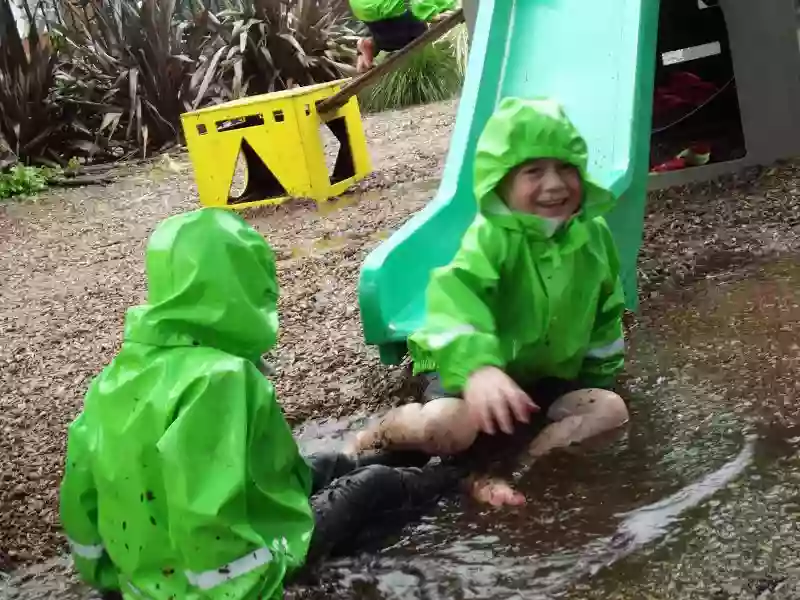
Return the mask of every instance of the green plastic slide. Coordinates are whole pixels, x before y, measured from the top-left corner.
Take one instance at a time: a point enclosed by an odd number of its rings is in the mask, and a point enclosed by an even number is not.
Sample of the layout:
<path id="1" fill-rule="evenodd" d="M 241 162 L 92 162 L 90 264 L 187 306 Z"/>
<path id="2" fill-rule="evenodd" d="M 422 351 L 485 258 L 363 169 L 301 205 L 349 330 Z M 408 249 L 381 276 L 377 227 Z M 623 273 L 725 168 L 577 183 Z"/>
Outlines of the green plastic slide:
<path id="1" fill-rule="evenodd" d="M 649 145 L 659 6 L 658 0 L 480 0 L 466 78 L 441 184 L 436 197 L 366 258 L 359 281 L 359 300 L 366 343 L 379 346 L 382 362 L 390 364 L 399 362 L 406 352 L 406 338 L 423 322 L 425 291 L 431 270 L 450 261 L 476 211 L 472 181 L 472 162 L 477 139 L 499 100 L 507 96 L 554 98 L 561 102 L 590 145 L 592 175 L 622 199 L 608 219 L 620 250 L 627 304 L 635 309 L 637 296 L 636 260 L 641 244 L 648 173 Z"/>

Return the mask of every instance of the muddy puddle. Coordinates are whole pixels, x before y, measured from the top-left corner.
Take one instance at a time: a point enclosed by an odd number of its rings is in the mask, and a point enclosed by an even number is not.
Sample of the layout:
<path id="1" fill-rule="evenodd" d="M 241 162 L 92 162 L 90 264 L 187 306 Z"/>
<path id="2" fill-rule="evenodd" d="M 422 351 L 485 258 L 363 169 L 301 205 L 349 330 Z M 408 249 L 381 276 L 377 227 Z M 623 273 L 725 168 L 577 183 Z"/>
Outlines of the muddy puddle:
<path id="1" fill-rule="evenodd" d="M 707 278 L 686 289 L 657 296 L 644 306 L 630 333 L 630 360 L 624 388 L 633 415 L 629 428 L 617 441 L 555 455 L 528 470 L 518 485 L 529 499 L 525 508 L 491 511 L 458 499 L 446 501 L 433 512 L 360 557 L 335 560 L 324 568 L 315 587 L 327 591 L 293 590 L 293 596 L 377 599 L 640 598 L 724 598 L 800 597 L 800 528 L 797 524 L 800 496 L 800 463 L 794 409 L 800 383 L 800 262 L 785 260 Z M 309 424 L 298 432 L 303 447 L 309 452 L 341 443 L 347 430 L 362 420 Z"/>

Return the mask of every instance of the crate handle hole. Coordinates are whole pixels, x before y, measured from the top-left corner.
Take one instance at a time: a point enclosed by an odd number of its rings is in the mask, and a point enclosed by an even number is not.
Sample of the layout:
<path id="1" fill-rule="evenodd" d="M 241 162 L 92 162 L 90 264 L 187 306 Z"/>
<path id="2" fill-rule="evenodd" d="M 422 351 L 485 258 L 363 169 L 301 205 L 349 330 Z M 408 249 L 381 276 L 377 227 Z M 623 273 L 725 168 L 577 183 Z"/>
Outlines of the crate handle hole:
<path id="1" fill-rule="evenodd" d="M 218 132 L 223 132 L 260 126 L 264 126 L 264 118 L 262 114 L 252 114 L 246 116 L 217 121 L 215 124 Z"/>

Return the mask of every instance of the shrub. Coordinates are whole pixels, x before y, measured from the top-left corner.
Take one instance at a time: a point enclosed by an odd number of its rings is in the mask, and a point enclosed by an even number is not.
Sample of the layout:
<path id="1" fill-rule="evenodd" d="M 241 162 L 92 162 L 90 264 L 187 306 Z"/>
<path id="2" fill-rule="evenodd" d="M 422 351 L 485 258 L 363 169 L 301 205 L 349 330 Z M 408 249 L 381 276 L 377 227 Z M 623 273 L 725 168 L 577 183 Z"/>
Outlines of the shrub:
<path id="1" fill-rule="evenodd" d="M 215 30 L 225 41 L 223 68 L 227 74 L 226 81 L 230 81 L 230 96 L 237 97 L 248 93 L 257 94 L 278 91 L 298 85 L 303 86 L 337 79 L 353 73 L 357 36 L 351 28 L 341 0 L 223 0 L 228 7 L 218 13 L 218 25 Z"/>
<path id="2" fill-rule="evenodd" d="M 67 4 L 69 26 L 60 26 L 57 30 L 63 41 L 65 58 L 58 70 L 58 98 L 64 105 L 74 106 L 80 115 L 78 121 L 95 139 L 81 142 L 80 148 L 92 154 L 135 149 L 161 148 L 181 140 L 180 114 L 189 110 L 241 97 L 249 93 L 262 93 L 339 78 L 347 69 L 348 54 L 356 42 L 341 13 L 332 9 L 337 0 L 212 0 L 196 8 L 175 0 L 86 0 L 80 9 Z"/>
<path id="3" fill-rule="evenodd" d="M 439 40 L 417 51 L 398 69 L 386 75 L 359 96 L 362 108 L 366 111 L 376 112 L 451 99 L 458 94 L 462 86 L 465 74 L 467 50 L 467 37 L 466 28 L 461 25 Z M 385 60 L 386 56 L 380 55 L 377 60 Z"/>
<path id="4" fill-rule="evenodd" d="M 27 15 L 31 23 L 26 39 L 20 35 L 10 4 L 10 0 L 0 0 L 0 138 L 4 138 L 9 149 L 20 159 L 30 162 L 43 162 L 54 146 L 58 145 L 67 126 L 59 107 L 51 102 L 50 93 L 53 86 L 56 57 L 46 35 L 41 35 L 29 10 Z"/>
<path id="5" fill-rule="evenodd" d="M 207 60 L 213 44 L 208 28 L 209 14 L 206 9 L 183 20 L 174 0 L 86 0 L 80 8 L 66 2 L 69 26 L 60 26 L 57 30 L 63 41 L 64 59 L 58 70 L 58 100 L 77 109 L 83 129 L 94 134 L 93 142 L 80 145 L 90 153 L 110 153 L 116 147 L 148 149 L 151 145 L 157 148 L 177 142 L 181 138 L 180 115 L 186 110 L 204 103 L 208 98 L 225 99 L 214 96 L 218 89 L 210 84 L 217 77 L 216 62 Z"/>
<path id="6" fill-rule="evenodd" d="M 343 0 L 53 0 L 41 14 L 56 15 L 58 23 L 48 23 L 50 31 L 42 35 L 29 12 L 30 31 L 25 40 L 20 38 L 10 7 L 11 0 L 0 0 L 0 135 L 25 163 L 65 164 L 63 156 L 85 156 L 95 159 L 108 159 L 136 151 L 151 152 L 182 140 L 180 117 L 185 111 L 251 94 L 274 91 L 336 79 L 352 73 L 357 38 Z"/>
<path id="7" fill-rule="evenodd" d="M 40 192 L 47 188 L 49 182 L 60 173 L 59 171 L 48 168 L 18 165 L 5 172 L 0 172 L 0 200 L 6 199 L 13 196 L 20 195 L 31 195 Z"/>

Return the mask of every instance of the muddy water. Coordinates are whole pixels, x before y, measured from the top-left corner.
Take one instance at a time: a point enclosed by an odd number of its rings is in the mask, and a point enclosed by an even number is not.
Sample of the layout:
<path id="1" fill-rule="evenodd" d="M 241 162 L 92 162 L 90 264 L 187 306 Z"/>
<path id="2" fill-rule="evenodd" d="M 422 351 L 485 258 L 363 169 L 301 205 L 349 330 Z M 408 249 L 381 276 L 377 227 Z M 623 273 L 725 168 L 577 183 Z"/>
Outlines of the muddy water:
<path id="1" fill-rule="evenodd" d="M 624 437 L 610 444 L 578 449 L 542 461 L 519 482 L 529 501 L 523 509 L 491 511 L 458 500 L 449 502 L 364 557 L 335 561 L 319 576 L 326 589 L 342 598 L 498 599 L 513 598 L 715 598 L 800 597 L 800 528 L 797 517 L 800 494 L 800 457 L 796 452 L 800 438 L 792 433 L 800 369 L 800 262 L 781 261 L 708 278 L 685 290 L 656 297 L 648 303 L 630 333 L 630 361 L 625 388 L 633 415 Z M 347 424 L 328 423 L 305 428 L 300 438 L 313 449 L 341 439 Z"/>

